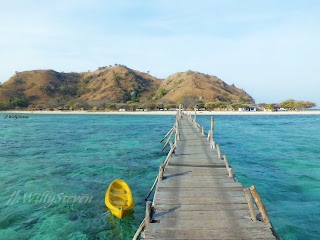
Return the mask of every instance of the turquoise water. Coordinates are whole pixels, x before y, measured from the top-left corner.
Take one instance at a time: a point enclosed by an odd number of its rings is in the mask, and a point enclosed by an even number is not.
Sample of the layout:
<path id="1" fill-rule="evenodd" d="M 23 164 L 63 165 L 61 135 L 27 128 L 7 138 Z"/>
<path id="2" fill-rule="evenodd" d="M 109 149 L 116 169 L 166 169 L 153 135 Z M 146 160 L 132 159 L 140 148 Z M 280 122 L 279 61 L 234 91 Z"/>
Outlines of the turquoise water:
<path id="1" fill-rule="evenodd" d="M 0 198 L 0 239 L 131 239 L 144 216 L 145 204 L 144 200 L 157 174 L 159 165 L 165 158 L 166 152 L 161 153 L 162 145 L 159 141 L 175 122 L 173 116 L 82 115 L 29 115 L 29 119 L 4 119 L 5 114 L 0 114 L 0 187 L 2 191 Z M 227 155 L 239 181 L 246 187 L 255 185 L 264 203 L 270 218 L 281 239 L 320 239 L 320 125 L 320 116 L 300 116 L 215 116 L 215 139 L 221 146 L 222 152 Z M 119 220 L 110 214 L 104 203 L 105 192 L 109 184 L 116 178 L 122 178 L 130 184 L 137 207 L 122 222 L 122 228 L 119 227 Z M 198 116 L 196 120 L 208 130 L 210 122 L 210 116 Z"/>

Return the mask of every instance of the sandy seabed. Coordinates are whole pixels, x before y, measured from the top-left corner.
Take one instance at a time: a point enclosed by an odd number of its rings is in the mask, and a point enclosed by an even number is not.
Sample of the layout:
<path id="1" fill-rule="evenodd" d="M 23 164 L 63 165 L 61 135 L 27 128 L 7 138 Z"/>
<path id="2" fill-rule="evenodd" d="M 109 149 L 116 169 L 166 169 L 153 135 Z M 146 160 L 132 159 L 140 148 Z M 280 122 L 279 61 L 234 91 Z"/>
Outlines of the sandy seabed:
<path id="1" fill-rule="evenodd" d="M 126 112 L 112 111 L 105 112 L 93 111 L 0 111 L 0 113 L 9 114 L 88 114 L 121 115 L 175 115 L 177 111 L 124 111 Z M 320 110 L 316 110 L 312 111 L 290 111 L 268 112 L 250 112 L 228 111 L 197 111 L 197 114 L 202 115 L 320 115 Z M 185 111 L 183 112 L 188 113 L 194 114 L 194 111 Z"/>

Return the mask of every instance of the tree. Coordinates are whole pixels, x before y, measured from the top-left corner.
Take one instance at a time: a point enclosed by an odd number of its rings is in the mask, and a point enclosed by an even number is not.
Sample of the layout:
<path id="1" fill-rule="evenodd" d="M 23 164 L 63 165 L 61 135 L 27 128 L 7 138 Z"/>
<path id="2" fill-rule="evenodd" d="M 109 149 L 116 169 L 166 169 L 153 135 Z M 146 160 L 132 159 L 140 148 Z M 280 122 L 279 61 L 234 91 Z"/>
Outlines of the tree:
<path id="1" fill-rule="evenodd" d="M 131 102 L 138 102 L 138 101 L 136 97 L 131 97 Z"/>
<path id="2" fill-rule="evenodd" d="M 266 108 L 266 109 L 271 110 L 273 111 L 274 109 L 272 106 L 272 104 L 268 104 Z"/>
<path id="3" fill-rule="evenodd" d="M 297 101 L 293 99 L 289 99 L 280 103 L 281 106 L 285 108 L 292 109 L 304 109 L 315 107 L 316 105 L 315 103 L 308 101 Z"/>
<path id="4" fill-rule="evenodd" d="M 75 103 L 73 99 L 69 100 L 66 105 L 66 106 L 70 107 L 74 107 L 73 106 Z"/>
<path id="5" fill-rule="evenodd" d="M 311 108 L 316 107 L 316 104 L 314 102 L 306 101 L 305 104 L 305 108 Z"/>
<path id="6" fill-rule="evenodd" d="M 280 103 L 280 106 L 284 107 L 282 108 L 295 109 L 296 107 L 295 100 L 291 99 L 289 99 Z"/>
<path id="7" fill-rule="evenodd" d="M 164 104 L 162 103 L 157 103 L 156 106 L 157 109 L 163 109 L 164 108 Z"/>
<path id="8" fill-rule="evenodd" d="M 305 109 L 315 107 L 316 105 L 315 103 L 308 101 L 299 101 L 295 103 L 295 108 L 300 109 L 298 108 L 302 109 L 301 108 L 305 110 Z"/>
<path id="9" fill-rule="evenodd" d="M 159 89 L 160 95 L 161 97 L 165 95 L 167 92 L 165 89 L 161 88 Z"/>
<path id="10" fill-rule="evenodd" d="M 198 100 L 196 103 L 196 104 L 198 107 L 199 108 L 204 108 L 205 106 L 205 104 L 203 100 Z"/>
<path id="11" fill-rule="evenodd" d="M 217 102 L 216 103 L 219 108 L 226 108 L 228 105 L 228 103 L 226 102 L 219 101 Z"/>
<path id="12" fill-rule="evenodd" d="M 9 106 L 7 103 L 0 102 L 0 110 L 6 110 L 10 107 Z"/>
<path id="13" fill-rule="evenodd" d="M 147 108 L 149 110 L 154 110 L 156 107 L 157 106 L 153 103 L 147 103 L 145 104 L 145 108 Z"/>
<path id="14" fill-rule="evenodd" d="M 208 102 L 210 103 L 206 103 L 204 107 L 207 109 L 210 109 L 211 110 L 215 108 L 215 103 L 213 102 Z"/>
<path id="15" fill-rule="evenodd" d="M 243 108 L 245 108 L 249 106 L 247 104 L 239 103 L 234 103 L 232 105 L 231 103 L 231 107 L 234 109 Z"/>
<path id="16" fill-rule="evenodd" d="M 14 99 L 11 103 L 14 107 L 26 107 L 28 106 L 28 102 L 26 98 L 18 98 Z"/>

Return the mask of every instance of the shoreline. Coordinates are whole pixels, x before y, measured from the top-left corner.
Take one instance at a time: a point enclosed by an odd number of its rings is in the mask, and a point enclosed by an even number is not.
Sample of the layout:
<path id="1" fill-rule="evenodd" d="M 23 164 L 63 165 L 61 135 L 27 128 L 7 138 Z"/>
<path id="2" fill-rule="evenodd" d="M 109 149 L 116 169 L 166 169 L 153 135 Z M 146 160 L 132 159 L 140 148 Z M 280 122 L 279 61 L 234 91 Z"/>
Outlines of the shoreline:
<path id="1" fill-rule="evenodd" d="M 86 114 L 91 115 L 89 114 L 104 115 L 175 115 L 177 111 L 131 111 L 121 112 L 117 111 L 103 112 L 95 111 L 97 112 L 85 111 L 0 111 L 0 113 L 9 114 Z M 320 115 L 320 110 L 308 111 L 294 111 L 272 112 L 248 112 L 228 111 L 197 111 L 197 115 Z M 183 111 L 188 113 L 189 112 L 194 115 L 194 111 Z"/>

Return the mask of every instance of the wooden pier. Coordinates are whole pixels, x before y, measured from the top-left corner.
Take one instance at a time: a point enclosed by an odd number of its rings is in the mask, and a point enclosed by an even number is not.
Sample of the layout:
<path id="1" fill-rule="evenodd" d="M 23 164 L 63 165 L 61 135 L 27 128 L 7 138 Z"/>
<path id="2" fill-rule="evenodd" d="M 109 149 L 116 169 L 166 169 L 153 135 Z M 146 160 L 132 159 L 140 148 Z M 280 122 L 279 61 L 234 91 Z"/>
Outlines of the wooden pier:
<path id="1" fill-rule="evenodd" d="M 142 239 L 159 239 L 163 240 L 174 239 L 278 239 L 259 196 L 254 186 L 246 189 L 237 180 L 232 169 L 229 164 L 226 156 L 221 154 L 220 146 L 214 142 L 213 117 L 210 129 L 206 135 L 203 128 L 196 121 L 196 116 L 192 119 L 191 114 L 184 114 L 179 110 L 174 127 L 170 130 L 163 140 L 167 137 L 165 147 L 169 143 L 171 148 L 166 159 L 159 169 L 159 173 L 147 198 L 156 186 L 153 202 L 146 202 L 146 216 L 133 239 L 137 239 L 140 234 Z M 174 133 L 174 143 L 168 142 Z M 255 200 L 257 206 L 253 205 Z"/>

